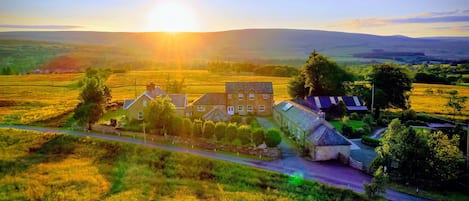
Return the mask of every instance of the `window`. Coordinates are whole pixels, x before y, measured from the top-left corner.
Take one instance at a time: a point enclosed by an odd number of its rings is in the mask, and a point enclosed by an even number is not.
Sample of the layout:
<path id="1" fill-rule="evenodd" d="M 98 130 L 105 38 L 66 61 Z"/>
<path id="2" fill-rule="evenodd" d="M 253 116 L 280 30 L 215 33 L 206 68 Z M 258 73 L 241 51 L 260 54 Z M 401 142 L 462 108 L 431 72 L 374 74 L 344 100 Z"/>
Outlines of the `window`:
<path id="1" fill-rule="evenodd" d="M 243 100 L 244 98 L 244 94 L 243 93 L 239 93 L 238 96 L 239 100 Z"/>
<path id="2" fill-rule="evenodd" d="M 243 107 L 244 106 L 240 105 L 238 107 L 238 112 L 239 112 L 243 111 Z"/>
<path id="3" fill-rule="evenodd" d="M 247 111 L 250 112 L 254 111 L 253 110 L 253 106 L 252 105 L 248 105 L 247 107 Z"/>
<path id="4" fill-rule="evenodd" d="M 262 112 L 266 111 L 265 110 L 265 106 L 264 105 L 260 105 L 259 107 L 259 111 Z"/>
<path id="5" fill-rule="evenodd" d="M 147 100 L 143 100 L 143 107 L 146 107 L 147 105 Z"/>
<path id="6" fill-rule="evenodd" d="M 140 110 L 140 112 L 138 112 L 138 120 L 143 120 L 143 114 Z"/>
<path id="7" fill-rule="evenodd" d="M 228 99 L 232 99 L 232 94 L 228 94 Z"/>
<path id="8" fill-rule="evenodd" d="M 263 94 L 263 98 L 266 99 L 270 98 L 269 97 L 269 95 L 267 94 Z"/>
<path id="9" fill-rule="evenodd" d="M 254 93 L 250 93 L 249 96 L 249 100 L 254 100 L 255 96 Z"/>
<path id="10" fill-rule="evenodd" d="M 205 111 L 205 107 L 200 105 L 198 106 L 197 107 L 197 111 L 201 112 Z"/>

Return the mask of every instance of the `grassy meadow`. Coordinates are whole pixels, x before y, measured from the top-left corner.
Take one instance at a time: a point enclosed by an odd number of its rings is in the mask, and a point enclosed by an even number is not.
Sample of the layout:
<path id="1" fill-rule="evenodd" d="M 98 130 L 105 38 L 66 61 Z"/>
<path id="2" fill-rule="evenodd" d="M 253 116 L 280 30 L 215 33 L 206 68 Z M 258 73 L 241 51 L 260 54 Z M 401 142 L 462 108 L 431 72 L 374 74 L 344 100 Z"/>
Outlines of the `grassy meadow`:
<path id="1" fill-rule="evenodd" d="M 135 145 L 94 139 L 87 137 L 78 137 L 58 134 L 10 129 L 0 129 L 0 200 L 159 200 L 365 200 L 362 196 L 351 191 L 337 188 L 316 182 L 226 162 L 186 154 L 176 153 Z"/>
<path id="2" fill-rule="evenodd" d="M 414 83 L 410 98 L 411 107 L 417 112 L 422 112 L 427 113 L 433 115 L 437 115 L 441 116 L 452 117 L 450 108 L 444 107 L 447 102 L 447 95 L 445 92 L 452 90 L 458 90 L 460 96 L 469 96 L 469 86 L 442 85 L 440 84 L 430 84 Z M 466 103 L 466 107 L 462 110 L 461 114 L 456 116 L 456 118 L 461 119 L 469 119 L 469 102 Z M 427 89 L 433 89 L 433 94 L 425 93 Z M 440 89 L 445 93 L 439 95 L 436 90 Z"/>

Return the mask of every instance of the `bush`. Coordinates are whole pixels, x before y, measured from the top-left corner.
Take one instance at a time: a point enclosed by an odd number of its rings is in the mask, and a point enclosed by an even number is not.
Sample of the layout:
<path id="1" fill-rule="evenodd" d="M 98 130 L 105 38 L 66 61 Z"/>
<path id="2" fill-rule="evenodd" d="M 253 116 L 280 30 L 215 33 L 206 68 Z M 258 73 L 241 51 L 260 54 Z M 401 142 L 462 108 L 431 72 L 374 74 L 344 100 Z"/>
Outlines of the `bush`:
<path id="1" fill-rule="evenodd" d="M 361 138 L 361 142 L 364 144 L 375 147 L 380 146 L 380 140 L 378 139 L 372 138 L 368 136 L 364 135 Z"/>
<path id="2" fill-rule="evenodd" d="M 195 119 L 193 123 L 193 133 L 194 137 L 200 138 L 198 137 L 203 137 L 202 134 L 203 134 L 202 130 L 203 128 L 203 124 L 202 120 L 198 119 Z"/>
<path id="3" fill-rule="evenodd" d="M 237 138 L 237 125 L 233 123 L 231 123 L 226 127 L 225 136 L 226 141 L 230 142 L 234 142 L 232 141 Z"/>
<path id="4" fill-rule="evenodd" d="M 245 120 L 246 120 L 246 124 L 250 125 L 251 124 L 257 121 L 255 116 L 250 115 L 248 116 L 247 116 Z"/>
<path id="5" fill-rule="evenodd" d="M 270 128 L 267 132 L 265 136 L 265 142 L 268 147 L 275 147 L 279 145 L 282 139 L 280 133 L 281 135 L 281 131 L 275 128 Z"/>
<path id="6" fill-rule="evenodd" d="M 169 133 L 170 135 L 174 135 L 179 136 L 177 135 L 182 135 L 181 130 L 181 129 L 183 126 L 183 119 L 181 117 L 174 115 L 170 120 L 171 122 L 169 126 Z"/>
<path id="7" fill-rule="evenodd" d="M 372 115 L 369 114 L 365 115 L 362 119 L 362 121 L 366 124 L 370 126 L 370 128 L 373 128 L 375 125 L 374 119 Z"/>
<path id="8" fill-rule="evenodd" d="M 354 133 L 353 134 L 353 129 L 352 127 L 345 124 L 343 124 L 342 129 L 342 133 L 345 137 L 350 138 L 352 138 Z"/>
<path id="9" fill-rule="evenodd" d="M 419 120 L 409 120 L 404 123 L 406 126 L 427 126 L 427 123 L 424 122 Z"/>
<path id="10" fill-rule="evenodd" d="M 227 124 L 223 122 L 217 122 L 215 125 L 215 136 L 218 141 L 222 140 L 225 136 L 225 132 L 227 127 Z"/>
<path id="11" fill-rule="evenodd" d="M 183 125 L 181 129 L 182 136 L 188 137 L 192 137 L 193 125 L 190 119 L 188 118 L 184 118 L 183 121 Z"/>
<path id="12" fill-rule="evenodd" d="M 401 121 L 402 121 L 415 120 L 417 119 L 417 115 L 415 111 L 412 109 L 408 109 L 404 111 L 403 110 L 401 117 Z"/>
<path id="13" fill-rule="evenodd" d="M 237 115 L 235 115 L 231 117 L 230 122 L 232 123 L 241 124 L 242 122 L 242 117 Z"/>
<path id="14" fill-rule="evenodd" d="M 251 137 L 251 130 L 249 126 L 244 126 L 246 125 L 238 127 L 237 132 L 237 138 L 241 141 L 242 145 L 245 145 L 250 143 L 252 138 Z"/>
<path id="15" fill-rule="evenodd" d="M 264 142 L 264 137 L 265 133 L 264 129 L 260 128 L 256 128 L 252 133 L 252 135 L 253 143 L 257 146 L 258 146 Z"/>
<path id="16" fill-rule="evenodd" d="M 351 113 L 349 118 L 352 120 L 361 120 L 362 119 L 361 115 L 357 114 L 359 113 L 354 112 L 352 113 Z"/>
<path id="17" fill-rule="evenodd" d="M 206 121 L 203 126 L 203 137 L 206 138 L 212 138 L 214 136 L 215 128 L 215 123 L 212 121 Z"/>

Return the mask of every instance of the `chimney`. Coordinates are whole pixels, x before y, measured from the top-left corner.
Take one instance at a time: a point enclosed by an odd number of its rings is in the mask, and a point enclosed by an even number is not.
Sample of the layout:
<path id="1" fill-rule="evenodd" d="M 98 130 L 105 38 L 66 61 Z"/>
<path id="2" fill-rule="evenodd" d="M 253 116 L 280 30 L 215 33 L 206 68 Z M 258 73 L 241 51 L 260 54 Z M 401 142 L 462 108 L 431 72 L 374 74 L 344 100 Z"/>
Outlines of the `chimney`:
<path id="1" fill-rule="evenodd" d="M 149 82 L 151 83 L 147 84 L 147 91 L 150 92 L 154 90 L 155 88 L 155 84 L 153 82 Z"/>

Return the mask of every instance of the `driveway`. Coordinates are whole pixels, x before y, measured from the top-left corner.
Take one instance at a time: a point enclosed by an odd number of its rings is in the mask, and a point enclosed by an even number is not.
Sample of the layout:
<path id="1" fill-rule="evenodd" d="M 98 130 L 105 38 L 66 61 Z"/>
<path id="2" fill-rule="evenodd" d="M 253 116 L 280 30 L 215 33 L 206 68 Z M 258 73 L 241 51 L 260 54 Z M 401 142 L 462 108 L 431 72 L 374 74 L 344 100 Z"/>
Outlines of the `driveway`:
<path id="1" fill-rule="evenodd" d="M 297 154 L 291 154 L 292 150 L 297 150 L 286 143 L 281 146 L 282 153 L 287 153 L 287 157 L 271 161 L 264 161 L 241 158 L 234 156 L 208 151 L 196 150 L 188 148 L 167 145 L 150 142 L 145 143 L 140 140 L 130 138 L 92 133 L 65 130 L 54 128 L 48 128 L 28 126 L 10 125 L 0 125 L 0 128 L 12 128 L 45 132 L 52 132 L 80 136 L 89 136 L 97 138 L 117 141 L 135 144 L 178 152 L 193 154 L 219 160 L 222 160 L 245 165 L 262 169 L 269 170 L 289 175 L 296 173 L 303 174 L 304 178 L 315 180 L 336 186 L 350 189 L 357 192 L 364 192 L 363 186 L 363 182 L 370 182 L 371 177 L 357 170 L 336 162 L 316 162 L 308 161 L 302 158 Z M 422 198 L 391 190 L 387 190 L 386 198 L 390 200 L 407 200 L 411 201 L 427 200 Z M 276 127 L 269 119 L 261 118 L 259 122 L 267 128 Z"/>

